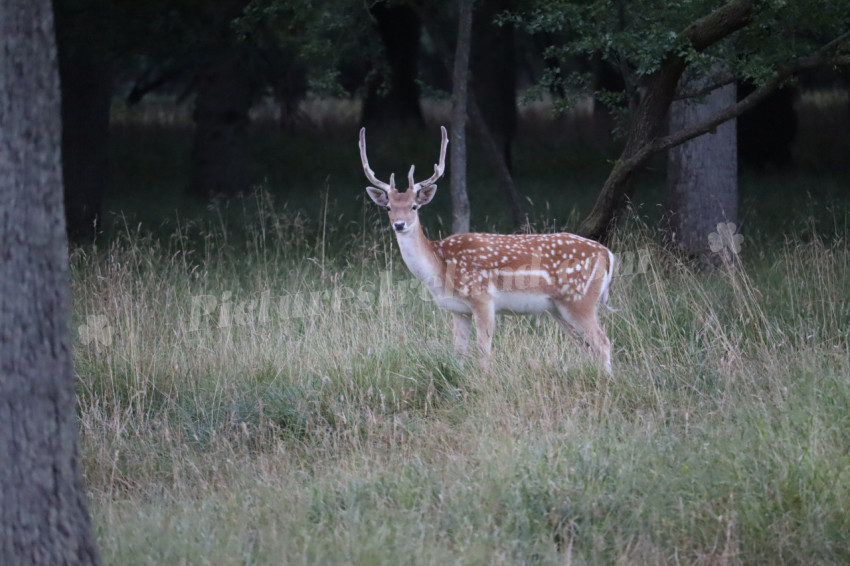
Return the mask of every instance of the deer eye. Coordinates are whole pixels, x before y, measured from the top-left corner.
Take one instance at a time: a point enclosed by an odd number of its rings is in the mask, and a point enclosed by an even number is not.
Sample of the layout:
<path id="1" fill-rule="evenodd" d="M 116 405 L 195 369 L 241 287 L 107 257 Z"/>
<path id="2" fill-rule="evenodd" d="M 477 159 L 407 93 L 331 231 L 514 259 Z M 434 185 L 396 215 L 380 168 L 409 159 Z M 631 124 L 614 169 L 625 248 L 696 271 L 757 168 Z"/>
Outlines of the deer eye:
<path id="1" fill-rule="evenodd" d="M 392 210 L 391 209 L 390 205 L 386 205 L 385 208 L 388 211 Z"/>
<path id="2" fill-rule="evenodd" d="M 416 210 L 418 209 L 418 205 L 417 204 L 413 204 L 411 207 L 411 209 L 415 211 Z"/>

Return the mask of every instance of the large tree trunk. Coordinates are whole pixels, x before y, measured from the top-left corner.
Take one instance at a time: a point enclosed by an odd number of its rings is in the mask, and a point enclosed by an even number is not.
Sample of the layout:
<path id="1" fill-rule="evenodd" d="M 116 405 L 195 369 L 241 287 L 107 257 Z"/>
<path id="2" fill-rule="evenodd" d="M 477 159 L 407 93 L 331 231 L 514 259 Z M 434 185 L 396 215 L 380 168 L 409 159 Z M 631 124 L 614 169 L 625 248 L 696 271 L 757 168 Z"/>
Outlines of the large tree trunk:
<path id="1" fill-rule="evenodd" d="M 247 132 L 249 124 L 249 114 L 255 91 L 254 81 L 249 71 L 245 52 L 237 42 L 230 24 L 243 10 L 246 0 L 230 0 L 210 4 L 203 9 L 212 22 L 211 27 L 214 33 L 209 54 L 197 77 L 197 95 L 194 112 L 195 130 L 190 181 L 192 192 L 205 197 L 221 196 L 230 197 L 246 192 L 249 187 L 247 160 Z"/>
<path id="2" fill-rule="evenodd" d="M 374 126 L 390 122 L 420 126 L 424 124 L 419 98 L 419 90 L 417 82 L 420 38 L 422 23 L 414 8 L 402 3 L 376 2 L 370 10 L 381 36 L 390 73 L 389 89 L 385 94 L 381 92 L 382 85 L 374 81 L 370 85 L 363 104 L 362 121 L 366 126 Z"/>
<path id="3" fill-rule="evenodd" d="M 69 238 L 78 241 L 91 241 L 95 236 L 101 214 L 101 207 L 105 189 L 112 80 L 108 49 L 102 29 L 97 28 L 105 22 L 96 12 L 105 8 L 100 1 L 86 2 L 83 9 L 73 10 L 64 3 L 57 2 L 56 17 L 59 41 L 59 64 L 62 98 L 62 148 L 66 219 Z"/>
<path id="4" fill-rule="evenodd" d="M 451 179 L 451 191 L 453 208 L 452 233 L 468 233 L 470 226 L 470 214 L 466 178 L 467 167 L 466 122 L 469 93 L 468 72 L 470 55 L 473 0 L 459 0 L 459 15 L 458 32 L 453 71 L 453 80 L 450 157 Z"/>
<path id="5" fill-rule="evenodd" d="M 715 253 L 729 250 L 716 248 L 710 236 L 718 231 L 718 225 L 726 226 L 718 232 L 725 235 L 737 222 L 737 206 L 738 202 L 736 120 L 732 119 L 718 126 L 714 132 L 704 134 L 669 150 L 668 155 L 667 181 L 670 216 L 670 241 L 677 249 L 705 264 L 715 264 L 720 255 Z M 736 102 L 736 86 L 732 83 L 713 90 L 707 95 L 697 100 L 690 99 L 673 102 L 670 109 L 669 128 L 675 132 L 695 125 Z M 680 83 L 680 92 L 700 92 L 714 83 L 713 72 L 701 77 L 690 77 L 687 72 Z"/>
<path id="6" fill-rule="evenodd" d="M 58 69 L 50 0 L 0 0 L 0 138 L 0 344 L 0 547 L 0 565 L 95 564 L 98 560 L 78 459 L 78 439 L 68 327 L 70 301 L 67 249 L 62 191 L 60 101 Z"/>

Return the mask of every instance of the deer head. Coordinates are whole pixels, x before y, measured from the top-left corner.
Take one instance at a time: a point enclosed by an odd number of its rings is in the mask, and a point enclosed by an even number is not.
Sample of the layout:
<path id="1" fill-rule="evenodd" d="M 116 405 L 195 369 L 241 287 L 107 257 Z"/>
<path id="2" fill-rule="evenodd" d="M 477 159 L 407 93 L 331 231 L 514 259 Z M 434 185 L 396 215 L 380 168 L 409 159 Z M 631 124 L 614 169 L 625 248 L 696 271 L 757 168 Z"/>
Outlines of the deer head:
<path id="1" fill-rule="evenodd" d="M 394 173 L 390 175 L 389 183 L 385 183 L 376 178 L 374 171 L 370 168 L 366 153 L 365 128 L 361 128 L 360 133 L 359 145 L 362 165 L 367 178 L 374 186 L 367 186 L 366 190 L 370 198 L 379 206 L 387 209 L 392 227 L 397 233 L 403 234 L 415 229 L 418 224 L 418 209 L 431 201 L 435 195 L 437 188 L 436 181 L 444 174 L 446 151 L 448 140 L 446 129 L 441 126 L 441 148 L 439 161 L 434 167 L 434 174 L 429 178 L 418 183 L 414 181 L 414 174 L 415 166 L 411 165 L 408 175 L 409 186 L 404 192 L 398 191 L 395 186 Z"/>

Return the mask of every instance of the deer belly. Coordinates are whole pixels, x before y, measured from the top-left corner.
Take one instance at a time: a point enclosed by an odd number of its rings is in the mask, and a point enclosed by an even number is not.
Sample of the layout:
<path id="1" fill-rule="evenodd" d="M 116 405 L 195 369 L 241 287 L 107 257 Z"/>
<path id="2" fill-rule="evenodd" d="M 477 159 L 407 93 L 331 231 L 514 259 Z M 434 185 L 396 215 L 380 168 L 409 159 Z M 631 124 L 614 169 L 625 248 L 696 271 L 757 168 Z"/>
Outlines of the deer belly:
<path id="1" fill-rule="evenodd" d="M 519 314 L 537 314 L 552 311 L 554 307 L 549 295 L 531 293 L 520 291 L 502 291 L 493 293 L 494 308 L 496 312 L 504 312 L 508 314 L 514 313 Z"/>
<path id="2" fill-rule="evenodd" d="M 433 299 L 436 306 L 447 311 L 460 314 L 472 314 L 470 303 L 464 297 L 448 292 L 439 285 L 427 285 L 429 292 Z"/>
<path id="3" fill-rule="evenodd" d="M 454 313 L 463 314 L 471 314 L 472 312 L 469 302 L 465 301 L 458 297 L 446 296 L 439 296 L 432 292 L 436 305 L 440 308 Z"/>

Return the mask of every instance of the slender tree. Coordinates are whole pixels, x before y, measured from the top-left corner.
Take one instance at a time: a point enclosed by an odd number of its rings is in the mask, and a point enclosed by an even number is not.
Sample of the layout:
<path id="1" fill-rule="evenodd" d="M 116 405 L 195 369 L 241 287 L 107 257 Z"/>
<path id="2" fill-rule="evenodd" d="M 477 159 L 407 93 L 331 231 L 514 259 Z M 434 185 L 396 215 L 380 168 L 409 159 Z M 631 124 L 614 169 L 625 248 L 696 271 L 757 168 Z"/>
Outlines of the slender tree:
<path id="1" fill-rule="evenodd" d="M 471 86 L 480 113 L 501 153 L 509 172 L 512 167 L 512 144 L 517 128 L 517 77 L 515 29 L 511 22 L 498 25 L 494 23 L 498 15 L 512 8 L 516 0 L 491 0 L 487 2 L 478 2 L 474 8 L 471 60 L 472 77 Z"/>
<path id="2" fill-rule="evenodd" d="M 469 86 L 468 77 L 471 43 L 473 0 L 459 0 L 458 31 L 453 70 L 451 133 L 450 156 L 452 207 L 453 212 L 452 233 L 468 233 L 470 226 L 470 214 L 466 180 L 467 162 L 466 128 L 467 110 L 469 99 Z"/>
<path id="3" fill-rule="evenodd" d="M 70 300 L 68 262 L 62 190 L 59 75 L 50 0 L 0 0 L 0 235 L 0 565 L 96 564 L 98 560 L 78 459 L 76 414 L 68 328 Z"/>
<path id="4" fill-rule="evenodd" d="M 451 72 L 453 84 L 453 101 L 458 88 L 463 88 L 466 101 L 464 105 L 470 127 L 479 140 L 481 152 L 491 168 L 507 205 L 509 214 L 515 227 L 522 228 L 526 223 L 527 219 L 521 195 L 515 185 L 510 169 L 510 142 L 513 132 L 515 118 L 503 118 L 506 123 L 501 136 L 490 127 L 478 102 L 475 89 L 470 89 L 470 83 L 475 84 L 474 78 L 470 82 L 470 75 L 475 73 L 468 68 L 472 63 L 472 45 L 469 46 L 467 69 L 460 79 L 457 65 L 461 38 L 466 23 L 460 16 L 464 14 L 459 9 L 458 24 L 458 37 L 455 42 L 456 46 L 453 54 L 449 41 L 442 32 L 442 27 L 433 14 L 420 8 L 418 12 L 423 20 L 440 58 L 447 71 Z M 475 7 L 473 2 L 470 8 L 473 17 L 470 23 L 469 40 L 474 44 Z M 463 206 L 457 214 L 468 214 L 468 199 L 453 203 L 455 208 Z M 509 106 L 503 93 L 499 98 L 503 112 Z M 453 104 L 453 111 L 459 111 L 459 107 Z M 513 69 L 505 73 L 513 77 Z M 498 142 L 496 137 L 502 137 L 502 145 Z M 511 60 L 502 64 L 513 65 Z M 511 110 L 515 114 L 515 103 Z M 466 84 L 458 84 L 462 79 Z M 503 84 L 500 89 L 507 90 Z M 453 118 L 453 123 L 460 118 Z"/>
<path id="5" fill-rule="evenodd" d="M 473 26 L 471 64 L 472 89 L 468 111 L 471 124 L 480 141 L 481 148 L 494 173 L 514 227 L 521 230 L 528 222 L 523 199 L 514 182 L 512 171 L 512 146 L 517 127 L 517 81 L 514 26 L 509 23 L 495 25 L 496 17 L 513 6 L 513 0 L 497 0 L 475 4 Z"/>

